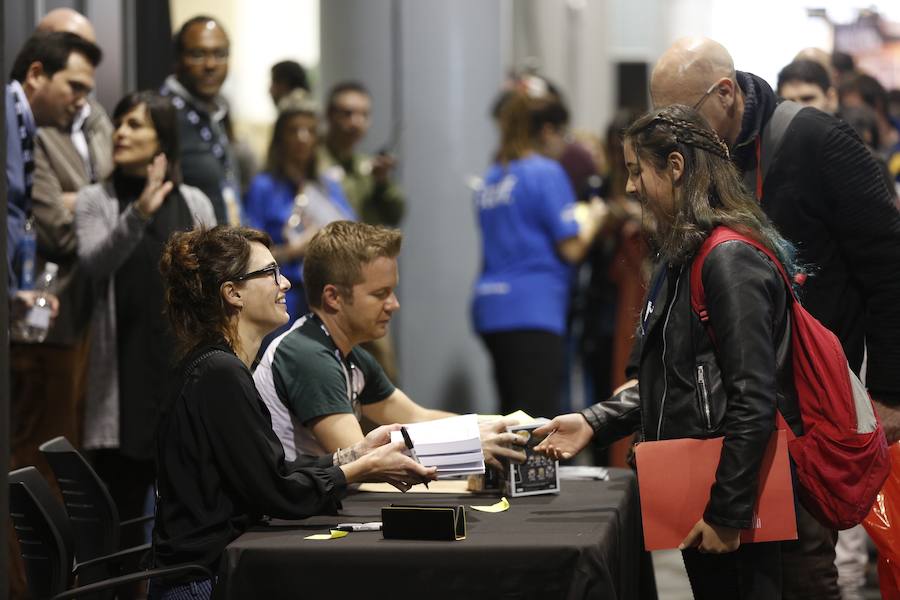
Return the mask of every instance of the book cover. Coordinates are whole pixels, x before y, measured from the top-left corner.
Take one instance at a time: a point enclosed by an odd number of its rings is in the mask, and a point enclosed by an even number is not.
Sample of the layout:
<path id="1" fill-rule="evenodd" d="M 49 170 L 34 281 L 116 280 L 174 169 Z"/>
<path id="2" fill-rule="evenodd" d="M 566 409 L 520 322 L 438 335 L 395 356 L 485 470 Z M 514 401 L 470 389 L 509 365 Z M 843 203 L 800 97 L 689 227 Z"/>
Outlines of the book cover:
<path id="1" fill-rule="evenodd" d="M 530 433 L 536 428 L 546 423 L 546 418 L 529 424 L 510 426 L 506 430 L 527 438 L 524 448 L 526 456 L 525 463 L 519 464 L 510 462 L 508 486 L 510 495 L 515 497 L 531 495 L 560 493 L 559 466 L 558 461 L 547 456 L 534 451 L 534 447 L 544 438 L 537 439 Z"/>

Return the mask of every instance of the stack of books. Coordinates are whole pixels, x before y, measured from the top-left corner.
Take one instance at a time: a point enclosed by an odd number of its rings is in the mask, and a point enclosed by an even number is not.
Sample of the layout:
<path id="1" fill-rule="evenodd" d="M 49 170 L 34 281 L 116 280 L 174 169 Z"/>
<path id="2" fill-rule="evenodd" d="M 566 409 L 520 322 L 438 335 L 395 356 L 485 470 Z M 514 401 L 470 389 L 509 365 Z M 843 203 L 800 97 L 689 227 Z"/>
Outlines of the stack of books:
<path id="1" fill-rule="evenodd" d="M 427 467 L 437 467 L 438 480 L 475 474 L 483 474 L 485 470 L 477 414 L 463 415 L 404 425 L 412 442 L 415 455 L 420 463 Z M 404 442 L 403 436 L 398 430 L 391 433 L 391 442 Z"/>

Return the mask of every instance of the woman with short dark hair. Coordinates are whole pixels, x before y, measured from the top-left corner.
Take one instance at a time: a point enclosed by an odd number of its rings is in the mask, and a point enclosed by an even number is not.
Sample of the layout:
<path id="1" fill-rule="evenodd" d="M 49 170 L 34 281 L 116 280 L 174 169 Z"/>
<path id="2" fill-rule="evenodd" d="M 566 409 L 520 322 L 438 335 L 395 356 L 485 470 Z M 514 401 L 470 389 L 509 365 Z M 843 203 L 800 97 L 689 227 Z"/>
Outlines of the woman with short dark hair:
<path id="1" fill-rule="evenodd" d="M 165 249 L 160 266 L 166 288 L 167 314 L 178 340 L 180 361 L 169 398 L 170 410 L 162 417 L 158 438 L 158 500 L 153 540 L 155 564 L 161 567 L 187 562 L 203 564 L 215 572 L 225 546 L 265 515 L 292 520 L 320 513 L 335 514 L 350 482 L 387 481 L 404 491 L 413 484 L 436 478 L 435 468 L 427 469 L 406 455 L 404 442 L 390 443 L 390 432 L 400 425 L 379 426 L 356 445 L 320 458 L 301 456 L 286 464 L 282 446 L 272 429 L 270 415 L 254 384 L 250 368 L 263 337 L 288 321 L 284 295 L 291 286 L 271 254 L 269 236 L 255 229 L 222 227 L 173 234 Z M 187 589 L 199 590 L 201 598 L 210 596 L 213 581 L 152 583 L 150 598 L 180 598 Z"/>
<path id="2" fill-rule="evenodd" d="M 96 298 L 93 307 L 83 441 L 92 463 L 109 488 L 123 518 L 141 517 L 155 473 L 154 454 L 156 422 L 163 403 L 174 343 L 163 317 L 163 291 L 158 265 L 164 243 L 172 233 L 201 225 L 214 226 L 215 218 L 209 199 L 199 190 L 181 183 L 175 110 L 168 99 L 151 90 L 127 94 L 114 108 L 113 172 L 107 180 L 80 190 L 76 201 L 75 219 L 79 264 L 93 281 Z M 128 542 L 139 544 L 144 539 L 137 527 Z"/>

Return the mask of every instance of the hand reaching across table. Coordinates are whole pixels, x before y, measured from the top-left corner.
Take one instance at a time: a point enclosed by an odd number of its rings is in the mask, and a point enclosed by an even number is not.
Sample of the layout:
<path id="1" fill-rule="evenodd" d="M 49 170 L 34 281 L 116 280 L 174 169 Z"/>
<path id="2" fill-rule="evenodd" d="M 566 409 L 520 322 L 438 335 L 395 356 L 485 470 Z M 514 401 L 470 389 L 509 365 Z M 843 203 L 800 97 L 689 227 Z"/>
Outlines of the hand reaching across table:
<path id="1" fill-rule="evenodd" d="M 534 430 L 533 435 L 546 437 L 534 449 L 556 459 L 568 459 L 579 453 L 592 440 L 594 432 L 587 421 L 581 414 L 571 413 L 556 417 L 546 424 Z"/>
<path id="2" fill-rule="evenodd" d="M 507 431 L 507 427 L 519 423 L 514 419 L 498 419 L 479 423 L 480 434 L 484 456 L 485 464 L 499 471 L 503 471 L 505 467 L 500 458 L 517 463 L 524 463 L 526 456 L 523 450 L 515 446 L 523 446 L 527 443 L 527 439 L 514 433 Z"/>

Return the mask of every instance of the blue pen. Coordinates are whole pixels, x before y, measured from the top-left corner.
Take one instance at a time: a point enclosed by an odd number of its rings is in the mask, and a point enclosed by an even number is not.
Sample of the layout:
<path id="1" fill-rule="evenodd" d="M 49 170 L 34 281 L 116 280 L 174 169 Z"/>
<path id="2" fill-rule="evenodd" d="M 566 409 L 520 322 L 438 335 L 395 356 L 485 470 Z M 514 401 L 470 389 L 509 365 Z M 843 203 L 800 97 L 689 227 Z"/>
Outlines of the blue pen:
<path id="1" fill-rule="evenodd" d="M 419 460 L 412 441 L 405 426 L 401 426 L 400 431 L 404 439 L 405 444 L 410 453 L 413 460 L 421 464 Z M 427 480 L 424 484 L 427 489 L 428 487 Z"/>

